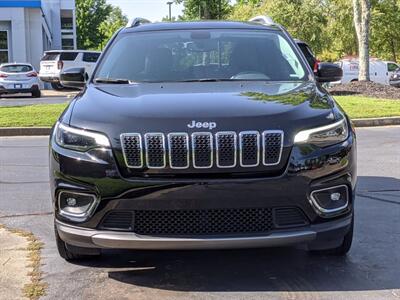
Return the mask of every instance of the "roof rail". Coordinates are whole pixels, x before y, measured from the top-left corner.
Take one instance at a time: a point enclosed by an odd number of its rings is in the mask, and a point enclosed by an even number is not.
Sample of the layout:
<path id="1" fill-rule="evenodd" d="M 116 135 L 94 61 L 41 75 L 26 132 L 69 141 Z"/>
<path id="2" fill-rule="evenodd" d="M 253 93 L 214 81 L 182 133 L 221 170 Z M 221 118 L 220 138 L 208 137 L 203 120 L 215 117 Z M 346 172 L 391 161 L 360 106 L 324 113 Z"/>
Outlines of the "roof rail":
<path id="1" fill-rule="evenodd" d="M 272 18 L 268 16 L 264 16 L 260 15 L 250 19 L 249 22 L 253 22 L 262 24 L 263 25 L 276 25 L 276 24 L 272 19 Z"/>
<path id="2" fill-rule="evenodd" d="M 129 20 L 126 26 L 126 28 L 136 27 L 141 25 L 144 24 L 150 23 L 152 22 L 148 20 L 143 18 L 137 17 L 138 18 L 134 18 L 130 20 Z"/>

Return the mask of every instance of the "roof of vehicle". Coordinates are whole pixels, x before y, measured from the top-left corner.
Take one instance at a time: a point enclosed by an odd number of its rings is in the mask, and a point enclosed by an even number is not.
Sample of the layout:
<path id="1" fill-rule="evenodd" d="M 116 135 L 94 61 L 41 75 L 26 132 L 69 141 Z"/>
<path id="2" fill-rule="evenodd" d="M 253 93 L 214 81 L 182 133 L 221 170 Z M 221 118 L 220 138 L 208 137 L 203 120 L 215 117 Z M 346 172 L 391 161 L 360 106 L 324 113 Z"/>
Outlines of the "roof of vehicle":
<path id="1" fill-rule="evenodd" d="M 87 53 L 87 52 L 94 53 L 101 53 L 101 51 L 89 50 L 82 50 L 76 49 L 78 50 L 48 50 L 43 52 L 46 53 L 72 53 L 70 52 L 74 53 L 78 52 Z"/>
<path id="2" fill-rule="evenodd" d="M 0 64 L 0 67 L 8 66 L 17 65 L 22 65 L 29 66 L 33 68 L 33 66 L 29 63 L 21 63 L 16 62 L 12 63 L 6 63 Z"/>
<path id="3" fill-rule="evenodd" d="M 226 21 L 198 21 L 194 22 L 167 22 L 147 23 L 141 24 L 138 26 L 124 28 L 121 32 L 138 32 L 151 31 L 174 30 L 182 30 L 205 29 L 251 29 L 260 30 L 271 29 L 278 30 L 280 29 L 278 25 L 266 25 L 254 22 L 248 22 Z"/>

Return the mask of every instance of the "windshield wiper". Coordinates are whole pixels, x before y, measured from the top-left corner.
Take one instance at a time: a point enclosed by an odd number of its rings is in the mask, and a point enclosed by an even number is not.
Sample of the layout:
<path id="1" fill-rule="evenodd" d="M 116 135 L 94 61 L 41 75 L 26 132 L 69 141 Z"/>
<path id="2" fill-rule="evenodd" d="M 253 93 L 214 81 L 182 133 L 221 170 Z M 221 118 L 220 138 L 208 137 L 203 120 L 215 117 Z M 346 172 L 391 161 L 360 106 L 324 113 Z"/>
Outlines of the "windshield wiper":
<path id="1" fill-rule="evenodd" d="M 178 81 L 176 82 L 216 82 L 231 81 L 235 81 L 235 79 L 226 79 L 210 78 L 204 78 L 200 79 L 193 79 Z"/>
<path id="2" fill-rule="evenodd" d="M 110 78 L 95 78 L 94 81 L 96 83 L 103 83 L 120 84 L 127 84 L 131 83 L 130 81 L 126 79 Z"/>

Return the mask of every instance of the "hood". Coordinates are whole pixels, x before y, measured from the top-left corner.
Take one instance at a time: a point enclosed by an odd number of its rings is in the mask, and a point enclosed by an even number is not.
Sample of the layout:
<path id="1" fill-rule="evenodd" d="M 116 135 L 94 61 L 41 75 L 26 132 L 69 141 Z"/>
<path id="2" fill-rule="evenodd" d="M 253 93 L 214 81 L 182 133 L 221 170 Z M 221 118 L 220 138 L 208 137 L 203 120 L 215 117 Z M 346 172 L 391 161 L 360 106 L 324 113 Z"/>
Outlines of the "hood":
<path id="1" fill-rule="evenodd" d="M 96 85 L 90 84 L 81 96 L 76 100 L 70 118 L 70 125 L 106 133 L 112 140 L 122 133 L 135 132 L 141 133 L 150 132 L 177 132 L 206 131 L 210 129 L 191 129 L 186 125 L 196 122 L 212 122 L 217 126 L 211 131 L 235 131 L 277 129 L 284 130 L 286 134 L 306 128 L 325 125 L 332 122 L 332 102 L 327 94 L 313 82 L 301 83 L 222 82 L 205 82 L 201 83 L 144 83 L 128 85 Z"/>

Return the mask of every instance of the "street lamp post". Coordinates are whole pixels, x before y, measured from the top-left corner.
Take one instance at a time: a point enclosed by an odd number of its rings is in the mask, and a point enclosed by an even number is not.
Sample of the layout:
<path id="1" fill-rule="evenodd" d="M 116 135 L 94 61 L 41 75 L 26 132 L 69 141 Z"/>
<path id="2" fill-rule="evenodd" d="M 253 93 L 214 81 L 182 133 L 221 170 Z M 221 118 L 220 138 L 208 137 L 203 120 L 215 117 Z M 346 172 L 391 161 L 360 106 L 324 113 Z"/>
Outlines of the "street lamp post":
<path id="1" fill-rule="evenodd" d="M 169 21 L 173 20 L 172 19 L 171 12 L 171 5 L 174 3 L 170 1 L 168 2 L 167 3 L 168 7 L 169 5 Z"/>

